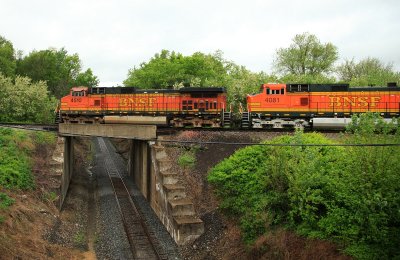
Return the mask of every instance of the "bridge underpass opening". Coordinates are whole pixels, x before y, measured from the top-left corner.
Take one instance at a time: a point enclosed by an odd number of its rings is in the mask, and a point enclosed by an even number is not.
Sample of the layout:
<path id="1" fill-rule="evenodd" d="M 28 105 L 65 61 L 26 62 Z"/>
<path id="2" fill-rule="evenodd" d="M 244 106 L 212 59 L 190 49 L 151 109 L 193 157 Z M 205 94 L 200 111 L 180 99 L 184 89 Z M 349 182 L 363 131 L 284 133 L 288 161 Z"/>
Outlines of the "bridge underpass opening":
<path id="1" fill-rule="evenodd" d="M 128 142 L 129 146 L 129 150 L 128 161 L 126 167 L 126 171 L 144 197 L 177 244 L 185 244 L 195 239 L 204 232 L 204 224 L 196 215 L 192 201 L 186 195 L 185 188 L 179 181 L 178 173 L 171 172 L 171 162 L 168 157 L 163 146 L 156 142 L 156 126 L 116 125 L 100 125 L 60 124 L 60 135 L 65 137 L 64 150 L 65 161 L 64 168 L 65 173 L 63 178 L 62 189 L 65 194 L 61 195 L 64 197 L 68 188 L 69 182 L 73 175 L 71 164 L 73 160 L 73 148 L 74 136 L 97 136 L 123 138 L 124 142 Z"/>

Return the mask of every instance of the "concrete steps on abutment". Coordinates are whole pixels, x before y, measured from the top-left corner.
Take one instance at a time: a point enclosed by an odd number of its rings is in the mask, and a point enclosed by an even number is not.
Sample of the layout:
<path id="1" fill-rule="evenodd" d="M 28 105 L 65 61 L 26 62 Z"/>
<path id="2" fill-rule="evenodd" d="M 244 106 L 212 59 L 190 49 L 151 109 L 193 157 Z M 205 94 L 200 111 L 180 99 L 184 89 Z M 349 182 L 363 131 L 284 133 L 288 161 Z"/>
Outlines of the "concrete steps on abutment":
<path id="1" fill-rule="evenodd" d="M 159 193 L 160 198 L 158 201 L 157 207 L 159 212 L 155 210 L 160 219 L 164 224 L 177 244 L 181 245 L 192 241 L 199 237 L 204 231 L 204 223 L 197 215 L 192 200 L 187 195 L 184 179 L 179 172 L 173 169 L 173 163 L 167 153 L 166 148 L 159 143 L 152 146 L 153 152 L 153 157 L 156 161 L 156 178 L 160 188 Z"/>

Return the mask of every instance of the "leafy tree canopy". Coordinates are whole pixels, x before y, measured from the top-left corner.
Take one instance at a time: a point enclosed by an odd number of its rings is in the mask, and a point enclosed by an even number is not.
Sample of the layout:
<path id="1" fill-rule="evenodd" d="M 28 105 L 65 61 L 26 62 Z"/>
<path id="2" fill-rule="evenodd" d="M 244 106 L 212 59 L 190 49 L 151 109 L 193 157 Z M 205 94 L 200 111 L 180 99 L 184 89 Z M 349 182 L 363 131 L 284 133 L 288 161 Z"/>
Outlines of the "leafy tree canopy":
<path id="1" fill-rule="evenodd" d="M 81 66 L 81 62 L 78 54 L 69 55 L 67 51 L 63 48 L 59 49 L 50 48 L 50 49 L 38 51 L 34 50 L 27 56 L 18 60 L 17 74 L 30 77 L 35 82 L 42 81 L 46 81 L 50 92 L 52 94 L 59 98 L 66 94 L 72 86 L 76 85 L 76 81 L 78 78 L 80 85 L 81 83 L 90 84 L 96 84 L 97 77 L 93 76 L 92 71 L 87 71 L 80 75 Z"/>
<path id="2" fill-rule="evenodd" d="M 338 59 L 338 54 L 337 47 L 330 43 L 322 44 L 314 34 L 305 33 L 296 35 L 293 39 L 293 43 L 287 48 L 281 48 L 276 51 L 276 57 L 274 62 L 274 66 L 277 72 L 284 74 L 303 75 L 309 74 L 311 75 L 315 75 L 332 72 L 335 61 Z"/>
<path id="3" fill-rule="evenodd" d="M 358 62 L 358 63 L 353 60 L 355 59 L 347 60 L 343 63 L 337 67 L 337 72 L 340 80 L 348 83 L 353 86 L 366 86 L 370 85 L 375 86 L 386 86 L 388 82 L 393 82 L 400 83 L 400 73 L 393 70 L 393 64 L 385 64 L 377 58 L 368 57 Z"/>
<path id="4" fill-rule="evenodd" d="M 80 73 L 79 73 L 75 81 L 75 84 L 73 85 L 80 86 L 94 87 L 97 86 L 99 84 L 99 80 L 97 76 L 95 76 L 90 68 L 85 71 L 86 72 Z"/>
<path id="5" fill-rule="evenodd" d="M 14 77 L 15 75 L 16 64 L 15 51 L 12 43 L 6 39 L 4 37 L 0 36 L 0 73 L 8 77 Z"/>
<path id="6" fill-rule="evenodd" d="M 18 76 L 14 79 L 0 75 L 0 122 L 23 122 L 46 123 L 53 122 L 54 110 L 56 107 L 57 101 L 54 97 L 50 97 L 47 88 L 46 83 L 42 80 L 33 84 L 30 78 Z"/>
<path id="7" fill-rule="evenodd" d="M 185 56 L 174 51 L 162 50 L 161 53 L 156 54 L 147 62 L 143 62 L 140 67 L 129 70 L 128 77 L 124 82 L 124 86 L 136 86 L 142 88 L 150 88 L 155 89 L 164 88 L 172 86 L 219 86 L 224 85 L 224 77 L 226 74 L 226 70 L 221 56 L 218 52 L 214 54 L 205 54 L 198 51 L 190 56 Z"/>

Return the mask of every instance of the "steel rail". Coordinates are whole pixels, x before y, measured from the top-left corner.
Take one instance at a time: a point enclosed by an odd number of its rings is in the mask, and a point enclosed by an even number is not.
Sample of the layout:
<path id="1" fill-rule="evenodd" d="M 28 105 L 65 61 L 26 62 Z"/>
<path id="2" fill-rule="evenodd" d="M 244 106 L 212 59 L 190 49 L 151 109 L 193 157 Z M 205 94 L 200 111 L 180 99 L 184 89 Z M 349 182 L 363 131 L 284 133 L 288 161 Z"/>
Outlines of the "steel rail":
<path id="1" fill-rule="evenodd" d="M 131 249 L 136 259 L 168 259 L 165 255 L 160 252 L 161 250 L 156 241 L 154 234 L 149 231 L 143 217 L 132 199 L 131 195 L 112 159 L 110 157 L 110 152 L 105 143 L 103 138 L 98 138 L 100 149 L 106 156 L 105 157 L 104 164 L 112 185 L 116 199 L 117 205 L 118 206 Z"/>

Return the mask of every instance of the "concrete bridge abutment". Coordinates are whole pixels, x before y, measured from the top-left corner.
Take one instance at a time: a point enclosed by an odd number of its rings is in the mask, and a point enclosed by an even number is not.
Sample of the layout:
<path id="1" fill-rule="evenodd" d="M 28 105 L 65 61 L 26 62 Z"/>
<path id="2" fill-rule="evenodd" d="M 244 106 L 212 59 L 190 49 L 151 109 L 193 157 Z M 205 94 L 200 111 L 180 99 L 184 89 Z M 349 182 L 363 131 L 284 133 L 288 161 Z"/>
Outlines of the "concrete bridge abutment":
<path id="1" fill-rule="evenodd" d="M 151 178 L 153 174 L 151 172 L 151 160 L 150 145 L 148 141 L 142 140 L 138 140 L 132 139 L 134 140 L 130 140 L 130 148 L 128 162 L 128 173 L 132 178 L 144 197 L 149 201 L 151 196 Z"/>
<path id="2" fill-rule="evenodd" d="M 68 191 L 69 185 L 73 175 L 74 170 L 74 138 L 70 136 L 68 137 L 59 137 L 58 139 L 56 148 L 53 155 L 53 159 L 52 163 L 53 170 L 57 173 L 59 172 L 60 184 L 58 191 L 59 194 L 58 205 L 59 210 L 61 210 L 66 196 Z"/>
<path id="3" fill-rule="evenodd" d="M 158 217 L 174 239 L 177 244 L 185 244 L 199 237 L 204 231 L 204 224 L 197 216 L 191 199 L 186 196 L 186 189 L 178 173 L 172 169 L 172 163 L 167 154 L 165 147 L 156 141 L 135 140 L 131 140 L 130 152 L 128 162 L 128 172 L 143 195 L 147 200 Z"/>

